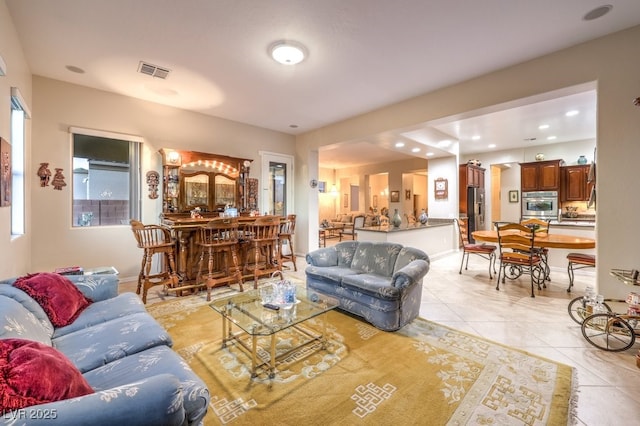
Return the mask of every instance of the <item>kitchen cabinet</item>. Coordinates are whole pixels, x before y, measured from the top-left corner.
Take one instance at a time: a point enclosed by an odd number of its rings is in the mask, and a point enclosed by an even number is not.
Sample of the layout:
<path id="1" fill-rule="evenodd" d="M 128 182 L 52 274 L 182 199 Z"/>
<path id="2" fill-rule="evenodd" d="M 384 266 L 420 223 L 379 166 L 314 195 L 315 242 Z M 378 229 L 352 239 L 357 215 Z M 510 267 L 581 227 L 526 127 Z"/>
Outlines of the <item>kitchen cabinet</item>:
<path id="1" fill-rule="evenodd" d="M 561 186 L 560 169 L 564 162 L 563 160 L 549 160 L 547 161 L 538 161 L 530 163 L 520 163 L 521 171 L 521 192 L 540 191 L 559 191 Z"/>
<path id="2" fill-rule="evenodd" d="M 467 187 L 484 188 L 485 186 L 485 169 L 471 164 L 464 164 L 459 166 L 459 194 L 460 212 L 467 214 Z"/>
<path id="3" fill-rule="evenodd" d="M 574 166 L 570 166 L 562 167 L 562 178 L 561 201 L 588 201 L 594 183 L 587 182 L 590 165 L 576 165 Z"/>

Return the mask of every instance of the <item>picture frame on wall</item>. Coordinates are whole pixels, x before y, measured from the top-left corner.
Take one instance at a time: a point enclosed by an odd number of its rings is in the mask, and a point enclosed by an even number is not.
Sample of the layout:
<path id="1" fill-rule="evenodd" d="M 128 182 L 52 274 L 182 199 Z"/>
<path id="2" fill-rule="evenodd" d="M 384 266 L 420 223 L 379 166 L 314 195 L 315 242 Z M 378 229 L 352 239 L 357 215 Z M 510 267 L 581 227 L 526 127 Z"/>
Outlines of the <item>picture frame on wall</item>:
<path id="1" fill-rule="evenodd" d="M 519 202 L 519 191 L 517 190 L 510 190 L 509 193 L 509 202 L 511 203 L 515 203 Z"/>
<path id="2" fill-rule="evenodd" d="M 372 207 L 377 208 L 378 204 L 378 199 L 377 195 L 373 195 Z"/>
<path id="3" fill-rule="evenodd" d="M 437 178 L 434 182 L 434 192 L 436 200 L 448 200 L 448 179 L 442 178 Z"/>
<path id="4" fill-rule="evenodd" d="M 393 202 L 399 202 L 400 197 L 399 196 L 400 191 L 391 191 L 390 194 L 390 201 Z"/>
<path id="5" fill-rule="evenodd" d="M 349 206 L 349 197 L 347 193 L 343 194 L 343 207 L 346 208 Z"/>
<path id="6" fill-rule="evenodd" d="M 411 200 L 411 190 L 405 190 L 405 200 Z"/>
<path id="7" fill-rule="evenodd" d="M 11 161 L 11 145 L 4 138 L 0 138 L 0 207 L 6 207 L 11 205 L 12 172 Z"/>

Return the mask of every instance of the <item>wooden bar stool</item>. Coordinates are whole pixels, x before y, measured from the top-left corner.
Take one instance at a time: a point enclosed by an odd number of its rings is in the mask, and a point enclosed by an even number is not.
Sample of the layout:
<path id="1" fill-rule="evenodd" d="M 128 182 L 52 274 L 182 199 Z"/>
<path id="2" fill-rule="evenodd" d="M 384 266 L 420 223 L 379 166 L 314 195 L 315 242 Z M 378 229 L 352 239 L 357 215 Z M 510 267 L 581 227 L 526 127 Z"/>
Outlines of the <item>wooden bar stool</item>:
<path id="1" fill-rule="evenodd" d="M 294 271 L 297 271 L 296 258 L 293 245 L 293 236 L 295 232 L 296 216 L 295 214 L 289 214 L 285 220 L 281 222 L 278 236 L 279 240 L 280 257 L 280 261 L 283 265 L 286 262 L 292 262 L 293 264 Z M 285 240 L 289 253 L 284 255 L 284 245 Z"/>
<path id="2" fill-rule="evenodd" d="M 208 260 L 207 263 L 208 271 L 206 280 L 207 294 L 207 301 L 210 301 L 212 288 L 222 285 L 228 285 L 233 282 L 238 282 L 241 291 L 243 291 L 243 286 L 242 275 L 239 266 L 238 256 L 239 242 L 239 224 L 237 218 L 217 218 L 212 220 L 206 225 L 200 228 L 197 243 L 200 249 L 200 254 L 196 279 L 197 283 L 201 283 L 203 263 L 206 255 Z"/>
<path id="3" fill-rule="evenodd" d="M 252 223 L 246 225 L 245 232 L 245 238 L 247 238 L 244 255 L 245 261 L 244 268 L 244 274 L 249 274 L 253 276 L 254 284 L 254 288 L 257 288 L 259 277 L 272 274 L 277 271 L 282 271 L 281 261 L 279 263 L 279 252 L 278 235 L 280 228 L 280 216 L 263 216 L 258 218 Z"/>
<path id="4" fill-rule="evenodd" d="M 142 301 L 146 304 L 147 293 L 150 288 L 157 285 L 163 285 L 166 291 L 172 287 L 177 286 L 179 279 L 176 273 L 175 256 L 175 243 L 171 236 L 170 230 L 160 225 L 146 225 L 136 220 L 131 220 L 130 223 L 132 231 L 135 237 L 139 248 L 143 248 L 143 255 L 136 293 L 140 294 L 142 290 Z M 157 254 L 163 257 L 165 261 L 158 264 L 159 272 L 155 273 L 151 272 L 153 257 Z"/>
<path id="5" fill-rule="evenodd" d="M 573 287 L 574 277 L 574 271 L 578 269 L 591 268 L 596 266 L 596 259 L 595 255 L 590 254 L 578 253 L 569 253 L 567 256 L 568 261 L 568 265 L 567 270 L 570 282 L 566 292 L 571 292 L 571 288 Z"/>

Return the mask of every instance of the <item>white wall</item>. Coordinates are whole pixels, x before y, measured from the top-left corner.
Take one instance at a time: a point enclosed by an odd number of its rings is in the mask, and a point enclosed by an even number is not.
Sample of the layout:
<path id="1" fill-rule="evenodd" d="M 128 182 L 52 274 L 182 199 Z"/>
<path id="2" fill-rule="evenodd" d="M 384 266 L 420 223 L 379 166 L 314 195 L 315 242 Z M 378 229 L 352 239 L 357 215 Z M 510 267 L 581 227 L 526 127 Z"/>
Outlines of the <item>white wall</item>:
<path id="1" fill-rule="evenodd" d="M 0 1 L 0 54 L 7 66 L 6 75 L 0 77 L 0 136 L 10 143 L 11 128 L 10 124 L 11 112 L 11 87 L 17 87 L 26 101 L 28 108 L 32 109 L 32 87 L 30 70 L 23 54 L 21 45 L 4 1 Z M 31 201 L 28 193 L 25 194 L 26 212 L 25 225 L 27 234 L 20 236 L 11 236 L 11 207 L 0 207 L 0 277 L 9 277 L 19 275 L 31 270 L 31 222 L 30 218 L 31 206 Z M 36 170 L 28 160 L 31 156 L 31 128 L 32 120 L 26 120 L 25 144 L 25 156 L 27 160 L 25 182 L 27 188 L 31 186 Z"/>
<path id="2" fill-rule="evenodd" d="M 296 151 L 301 152 L 327 145 L 354 140 L 393 129 L 403 129 L 434 120 L 577 85 L 596 82 L 598 91 L 597 146 L 598 177 L 597 246 L 598 263 L 597 278 L 600 292 L 608 297 L 624 298 L 630 289 L 608 275 L 611 268 L 637 269 L 640 264 L 635 246 L 640 236 L 636 212 L 640 211 L 640 199 L 635 188 L 636 158 L 640 157 L 640 109 L 632 104 L 632 100 L 640 95 L 640 58 L 637 47 L 640 42 L 640 26 L 626 30 L 547 55 L 432 92 L 297 136 Z M 505 158 L 505 162 L 533 161 L 533 158 Z M 305 202 L 306 194 L 298 194 L 301 202 Z M 552 153 L 548 153 L 547 158 L 552 158 Z"/>

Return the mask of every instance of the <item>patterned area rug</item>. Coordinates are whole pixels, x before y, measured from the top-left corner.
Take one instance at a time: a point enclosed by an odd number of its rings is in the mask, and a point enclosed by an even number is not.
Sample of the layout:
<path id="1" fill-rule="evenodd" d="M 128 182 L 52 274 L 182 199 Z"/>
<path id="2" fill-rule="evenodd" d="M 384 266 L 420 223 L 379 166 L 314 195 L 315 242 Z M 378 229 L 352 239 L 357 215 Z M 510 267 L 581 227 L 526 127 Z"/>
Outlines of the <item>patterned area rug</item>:
<path id="1" fill-rule="evenodd" d="M 358 319 L 337 311 L 325 315 L 328 339 L 325 349 L 315 344 L 294 351 L 278 363 L 275 377 L 270 379 L 266 373 L 252 379 L 250 372 L 251 358 L 237 345 L 221 348 L 222 323 L 220 315 L 208 306 L 203 296 L 195 295 L 149 306 L 148 311 L 172 334 L 175 349 L 207 384 L 212 396 L 205 424 L 278 424 L 291 425 L 314 424 L 330 425 L 359 424 L 499 425 L 571 425 L 573 368 L 421 319 L 416 320 L 396 333 L 383 332 Z M 277 342 L 277 351 L 282 352 L 296 345 L 297 334 L 282 332 Z M 310 326 L 321 330 L 320 318 L 309 321 Z M 268 341 L 259 343 L 268 351 Z M 222 292 L 217 297 L 230 294 Z"/>

